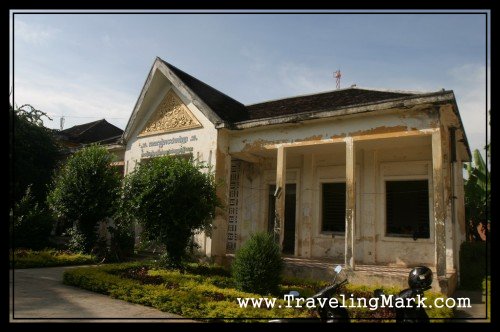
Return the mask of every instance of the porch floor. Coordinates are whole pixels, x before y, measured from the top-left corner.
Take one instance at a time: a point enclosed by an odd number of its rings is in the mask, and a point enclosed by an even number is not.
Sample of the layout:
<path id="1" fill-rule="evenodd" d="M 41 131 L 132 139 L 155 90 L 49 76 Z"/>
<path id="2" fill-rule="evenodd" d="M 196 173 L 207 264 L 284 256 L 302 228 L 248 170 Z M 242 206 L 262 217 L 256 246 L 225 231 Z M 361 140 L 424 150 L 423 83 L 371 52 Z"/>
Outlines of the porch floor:
<path id="1" fill-rule="evenodd" d="M 407 267 L 367 264 L 356 264 L 354 271 L 345 270 L 344 262 L 328 258 L 305 258 L 293 256 L 283 256 L 285 263 L 284 275 L 293 277 L 328 281 L 332 280 L 334 273 L 333 271 L 335 266 L 340 265 L 344 268 L 343 276 L 346 276 L 351 284 L 380 286 L 391 287 L 397 287 L 403 289 L 408 287 L 408 277 L 411 267 Z M 431 266 L 434 276 L 432 287 L 432 291 L 439 292 L 450 295 L 455 291 L 456 273 L 449 273 L 445 280 L 437 280 L 435 268 Z M 232 254 L 226 254 L 227 263 L 230 263 L 235 256 Z"/>

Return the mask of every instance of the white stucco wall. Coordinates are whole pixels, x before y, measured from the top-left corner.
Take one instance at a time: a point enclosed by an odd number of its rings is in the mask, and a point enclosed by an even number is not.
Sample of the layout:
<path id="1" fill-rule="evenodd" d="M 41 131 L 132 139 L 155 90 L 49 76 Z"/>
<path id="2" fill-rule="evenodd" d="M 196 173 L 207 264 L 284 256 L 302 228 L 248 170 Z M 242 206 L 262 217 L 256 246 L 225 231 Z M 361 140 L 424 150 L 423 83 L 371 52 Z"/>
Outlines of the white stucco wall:
<path id="1" fill-rule="evenodd" d="M 144 102 L 145 108 L 141 110 L 142 116 L 136 125 L 126 145 L 125 156 L 125 173 L 130 174 L 141 160 L 156 156 L 168 154 L 178 154 L 184 152 L 191 153 L 194 158 L 211 166 L 212 172 L 216 166 L 217 131 L 214 126 L 192 102 L 186 96 L 181 93 L 164 78 L 160 78 L 153 80 L 152 88 L 158 92 L 155 94 L 150 94 L 148 100 Z M 170 132 L 148 136 L 138 137 L 147 122 L 171 88 L 203 127 L 193 129 Z M 203 232 L 195 236 L 196 241 L 200 246 L 200 252 L 210 254 L 210 242 Z"/>

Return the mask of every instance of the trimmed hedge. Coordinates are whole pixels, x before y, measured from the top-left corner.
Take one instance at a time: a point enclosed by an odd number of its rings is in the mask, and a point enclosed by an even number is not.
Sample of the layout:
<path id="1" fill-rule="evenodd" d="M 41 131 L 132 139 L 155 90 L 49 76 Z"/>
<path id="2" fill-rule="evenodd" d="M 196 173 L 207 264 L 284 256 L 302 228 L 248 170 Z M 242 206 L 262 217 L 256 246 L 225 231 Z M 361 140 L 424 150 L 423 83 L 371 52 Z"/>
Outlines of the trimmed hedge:
<path id="1" fill-rule="evenodd" d="M 65 251 L 59 251 L 52 249 L 48 249 L 40 251 L 25 250 L 19 249 L 14 251 L 14 254 L 10 253 L 10 268 L 15 268 L 19 269 L 24 268 L 32 268 L 47 267 L 60 266 L 79 265 L 96 263 L 96 260 L 94 256 L 77 253 L 73 253 Z"/>
<path id="2" fill-rule="evenodd" d="M 174 270 L 161 269 L 151 263 L 137 262 L 80 268 L 64 271 L 63 283 L 79 287 L 131 302 L 154 307 L 160 310 L 180 315 L 186 318 L 201 319 L 220 319 L 226 321 L 231 321 L 235 318 L 240 318 L 246 321 L 253 321 L 257 320 L 265 321 L 275 318 L 296 317 L 300 318 L 311 317 L 316 317 L 315 311 L 304 308 L 285 308 L 286 303 L 282 300 L 284 294 L 288 294 L 290 290 L 298 290 L 303 298 L 315 294 L 317 290 L 328 284 L 324 282 L 285 278 L 278 293 L 272 295 L 278 299 L 274 308 L 268 309 L 264 304 L 259 308 L 252 308 L 250 303 L 247 308 L 239 308 L 237 298 L 263 297 L 260 295 L 236 290 L 234 280 L 228 276 L 228 272 L 219 267 L 213 266 L 190 264 L 184 273 Z M 382 318 L 390 321 L 395 317 L 390 309 L 371 311 L 367 308 L 348 308 L 350 317 L 367 319 L 374 318 Z M 355 297 L 370 297 L 376 287 L 357 286 L 348 284 L 345 290 L 347 295 L 354 294 Z M 446 318 L 454 316 L 452 309 L 443 308 L 426 309 L 431 318 Z M 430 302 L 439 294 L 425 292 Z M 400 291 L 394 288 L 386 288 L 384 292 L 393 294 Z M 282 304 L 282 308 L 277 307 Z"/>
<path id="3" fill-rule="evenodd" d="M 240 308 L 236 298 L 261 297 L 257 294 L 247 293 L 230 288 L 220 287 L 226 277 L 216 274 L 212 276 L 193 274 L 188 272 L 184 273 L 174 270 L 155 269 L 152 265 L 146 266 L 142 263 L 125 263 L 95 267 L 79 268 L 64 272 L 63 283 L 69 285 L 76 286 L 116 298 L 131 302 L 154 307 L 160 310 L 181 315 L 186 318 L 204 319 L 211 318 L 229 320 L 233 318 L 245 318 L 251 321 L 255 321 L 248 318 L 260 318 L 265 321 L 277 317 L 310 317 L 310 313 L 301 311 L 291 308 L 280 308 L 276 306 L 272 309 L 262 308 Z M 158 279 L 145 278 L 135 279 L 130 278 L 129 272 L 133 270 L 138 271 L 143 268 L 150 269 L 146 275 L 153 277 L 160 277 L 161 283 L 157 284 Z M 283 300 L 277 300 L 277 305 L 287 305 Z"/>

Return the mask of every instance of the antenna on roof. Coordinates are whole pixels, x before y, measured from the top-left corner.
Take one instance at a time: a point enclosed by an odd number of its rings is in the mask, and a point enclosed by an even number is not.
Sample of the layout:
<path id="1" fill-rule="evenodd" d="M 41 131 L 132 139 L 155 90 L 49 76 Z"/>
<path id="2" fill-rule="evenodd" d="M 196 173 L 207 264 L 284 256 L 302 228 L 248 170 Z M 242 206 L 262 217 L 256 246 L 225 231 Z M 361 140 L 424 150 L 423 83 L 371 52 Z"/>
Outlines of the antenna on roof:
<path id="1" fill-rule="evenodd" d="M 338 70 L 334 72 L 334 76 L 336 80 L 336 89 L 340 89 L 340 85 L 341 73 L 339 69 Z"/>
<path id="2" fill-rule="evenodd" d="M 61 116 L 60 121 L 60 129 L 62 132 L 64 125 L 65 120 L 64 116 Z"/>

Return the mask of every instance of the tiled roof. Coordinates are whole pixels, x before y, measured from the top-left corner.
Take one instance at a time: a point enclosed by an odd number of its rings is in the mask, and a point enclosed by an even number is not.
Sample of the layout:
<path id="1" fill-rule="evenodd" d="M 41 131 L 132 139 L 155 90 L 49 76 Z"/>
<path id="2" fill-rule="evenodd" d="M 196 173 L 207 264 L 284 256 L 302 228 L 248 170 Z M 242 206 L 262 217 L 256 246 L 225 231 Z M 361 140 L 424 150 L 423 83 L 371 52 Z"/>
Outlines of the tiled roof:
<path id="1" fill-rule="evenodd" d="M 415 95 L 415 93 L 394 91 L 383 91 L 352 87 L 350 88 L 325 92 L 303 96 L 298 96 L 254 104 L 246 106 L 234 99 L 172 65 L 162 60 L 161 60 L 177 77 L 212 109 L 220 118 L 229 123 L 275 117 L 283 115 L 288 115 L 309 112 L 313 112 L 325 110 L 331 110 L 344 107 L 377 102 Z"/>
<path id="2" fill-rule="evenodd" d="M 333 110 L 339 108 L 383 101 L 402 97 L 413 96 L 415 93 L 407 93 L 386 91 L 372 90 L 352 87 L 350 88 L 303 96 L 294 97 L 270 101 L 246 106 L 248 111 L 248 120 L 253 120 L 300 113 L 321 111 L 326 110 Z"/>
<path id="3" fill-rule="evenodd" d="M 100 120 L 87 123 L 81 125 L 77 125 L 64 130 L 58 132 L 58 135 L 62 137 L 65 140 L 76 143 L 80 143 L 87 144 L 97 142 L 107 143 L 112 142 L 119 139 L 123 132 L 123 130 L 111 124 L 104 119 Z"/>

